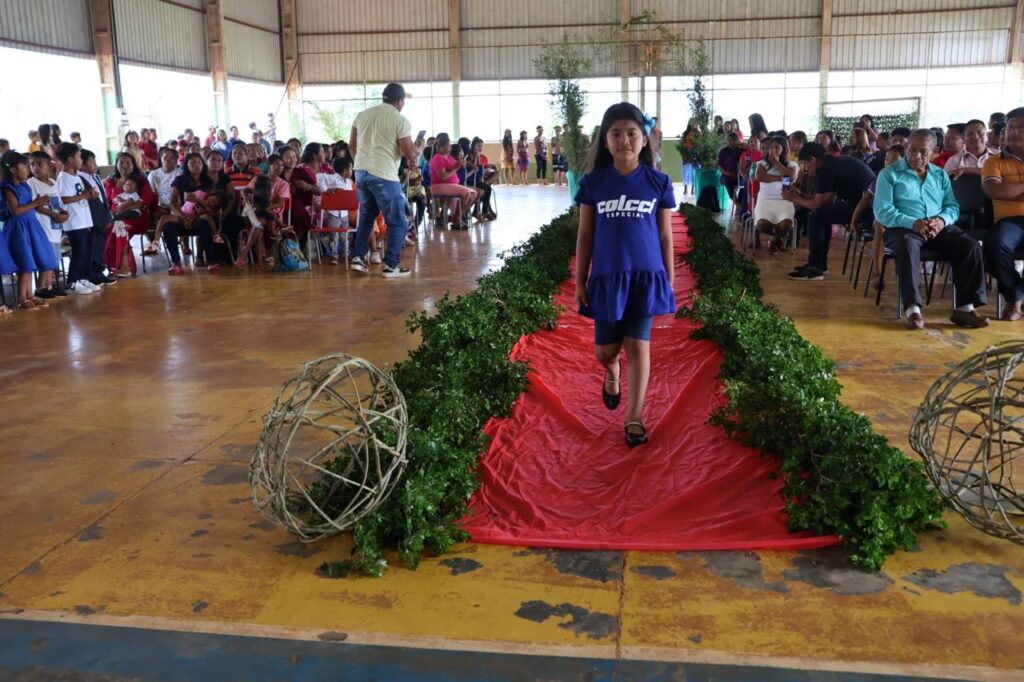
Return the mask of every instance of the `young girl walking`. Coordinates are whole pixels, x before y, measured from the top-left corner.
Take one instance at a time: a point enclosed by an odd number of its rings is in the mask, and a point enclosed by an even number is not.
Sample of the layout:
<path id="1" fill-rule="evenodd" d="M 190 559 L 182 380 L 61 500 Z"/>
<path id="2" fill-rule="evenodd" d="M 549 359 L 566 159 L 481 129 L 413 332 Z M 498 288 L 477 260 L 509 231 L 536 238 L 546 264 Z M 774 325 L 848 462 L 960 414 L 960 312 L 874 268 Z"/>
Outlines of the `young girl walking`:
<path id="1" fill-rule="evenodd" d="M 4 222 L 3 239 L 19 273 L 19 307 L 28 310 L 48 307 L 46 301 L 33 295 L 33 272 L 43 273 L 41 287 L 47 289 L 51 285 L 53 273 L 58 267 L 53 250 L 36 215 L 36 209 L 50 205 L 50 196 L 33 197 L 33 190 L 27 182 L 30 176 L 29 159 L 17 152 L 7 152 L 0 160 L 2 179 L 0 186 L 3 196 L 3 203 L 0 207 L 0 217 Z"/>
<path id="2" fill-rule="evenodd" d="M 673 252 L 671 210 L 676 204 L 670 177 L 655 169 L 643 113 L 635 106 L 625 102 L 611 106 L 604 114 L 597 141 L 587 165 L 590 170 L 582 179 L 575 199 L 581 210 L 576 256 L 576 298 L 581 315 L 594 319 L 596 355 L 605 372 L 601 396 L 607 409 L 616 410 L 620 401 L 620 352 L 625 349 L 628 371 L 628 390 L 625 440 L 630 447 L 646 443 L 649 435 L 643 423 L 642 411 L 650 372 L 650 339 L 653 316 L 675 312 Z"/>
<path id="3" fill-rule="evenodd" d="M 530 155 L 528 137 L 527 131 L 522 130 L 517 145 L 517 167 L 519 179 L 522 185 L 528 185 L 528 177 L 529 159 Z"/>

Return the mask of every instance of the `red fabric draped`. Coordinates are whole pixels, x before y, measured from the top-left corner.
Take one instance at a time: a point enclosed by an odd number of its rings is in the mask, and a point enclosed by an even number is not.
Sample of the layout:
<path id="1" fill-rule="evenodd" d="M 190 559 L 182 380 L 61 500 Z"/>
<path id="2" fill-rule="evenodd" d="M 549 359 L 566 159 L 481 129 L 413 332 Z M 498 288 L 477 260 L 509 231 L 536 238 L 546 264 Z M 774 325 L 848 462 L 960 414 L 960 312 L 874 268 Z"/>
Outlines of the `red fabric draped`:
<path id="1" fill-rule="evenodd" d="M 693 323 L 668 316 L 656 318 L 651 344 L 652 372 L 643 415 L 651 441 L 632 450 L 624 444 L 625 396 L 616 412 L 608 411 L 601 401 L 603 373 L 593 356 L 593 322 L 575 313 L 572 281 L 565 282 L 555 300 L 567 308 L 553 331 L 540 331 L 520 339 L 511 356 L 531 362 L 530 387 L 516 403 L 509 418 L 491 420 L 484 429 L 493 439 L 480 467 L 481 485 L 462 524 L 476 542 L 563 548 L 654 550 L 798 549 L 837 545 L 838 538 L 787 531 L 777 461 L 730 440 L 722 430 L 706 424 L 709 413 L 725 399 L 717 375 L 723 354 L 712 342 L 689 339 Z M 687 264 L 677 264 L 675 286 L 678 303 L 686 306 L 697 283 Z M 681 215 L 673 218 L 676 252 L 684 252 L 690 244 Z M 630 390 L 623 355 L 622 391 Z"/>

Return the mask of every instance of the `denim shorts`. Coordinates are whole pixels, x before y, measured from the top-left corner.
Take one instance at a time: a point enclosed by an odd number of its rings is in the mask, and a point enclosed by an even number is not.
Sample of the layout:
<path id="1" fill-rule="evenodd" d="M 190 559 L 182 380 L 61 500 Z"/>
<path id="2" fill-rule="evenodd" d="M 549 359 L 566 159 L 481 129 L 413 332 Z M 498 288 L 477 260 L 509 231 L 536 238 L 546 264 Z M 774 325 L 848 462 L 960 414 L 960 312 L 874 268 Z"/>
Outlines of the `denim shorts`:
<path id="1" fill-rule="evenodd" d="M 611 321 L 595 320 L 595 345 L 607 345 L 619 343 L 625 338 L 649 341 L 651 336 L 653 317 L 646 316 L 625 319 L 617 321 Z"/>

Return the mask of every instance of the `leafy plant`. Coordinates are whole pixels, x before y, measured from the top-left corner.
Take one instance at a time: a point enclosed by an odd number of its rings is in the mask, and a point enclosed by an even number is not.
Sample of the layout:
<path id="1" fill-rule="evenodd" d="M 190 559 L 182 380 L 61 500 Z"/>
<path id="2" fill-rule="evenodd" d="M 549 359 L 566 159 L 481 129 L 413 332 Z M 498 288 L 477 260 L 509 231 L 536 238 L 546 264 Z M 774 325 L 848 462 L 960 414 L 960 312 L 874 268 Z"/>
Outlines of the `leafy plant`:
<path id="1" fill-rule="evenodd" d="M 778 458 L 785 483 L 786 509 L 791 530 L 838 535 L 851 550 L 854 564 L 875 571 L 896 548 L 912 548 L 919 533 L 940 523 L 943 503 L 934 489 L 930 488 L 921 463 L 909 459 L 873 429 L 869 420 L 840 403 L 841 386 L 836 379 L 832 362 L 799 335 L 792 321 L 760 301 L 762 293 L 756 265 L 737 251 L 708 211 L 694 207 L 682 206 L 694 247 L 684 257 L 700 280 L 700 292 L 691 308 L 681 310 L 679 316 L 692 318 L 702 325 L 694 337 L 713 340 L 725 353 L 720 374 L 729 403 L 712 414 L 711 423 L 723 427 L 734 439 Z"/>
<path id="2" fill-rule="evenodd" d="M 552 108 L 563 125 L 562 143 L 570 171 L 577 175 L 582 173 L 590 140 L 581 129 L 581 121 L 586 112 L 587 104 L 587 94 L 581 83 L 581 79 L 592 73 L 592 60 L 580 46 L 580 40 L 564 32 L 561 43 L 545 43 L 534 60 L 534 66 L 549 82 L 549 92 Z"/>
<path id="3" fill-rule="evenodd" d="M 352 122 L 354 118 L 349 107 L 343 106 L 336 109 L 322 108 L 314 104 L 313 118 L 322 128 L 326 141 L 348 140 Z"/>
<path id="4" fill-rule="evenodd" d="M 914 131 L 919 125 L 919 110 L 902 114 L 873 115 L 873 125 L 879 131 L 890 131 L 897 127 L 907 127 Z M 860 121 L 860 116 L 836 116 L 824 115 L 822 119 L 822 130 L 832 130 L 836 135 L 842 146 L 848 139 L 854 123 Z"/>
<path id="5" fill-rule="evenodd" d="M 379 576 L 387 565 L 382 552 L 396 548 L 405 564 L 415 567 L 425 552 L 438 554 L 468 537 L 456 524 L 466 514 L 470 497 L 478 486 L 476 467 L 488 444 L 482 430 L 489 418 L 506 415 L 526 387 L 527 365 L 509 359 L 512 348 L 521 336 L 554 324 L 558 313 L 552 302 L 552 293 L 569 275 L 568 263 L 576 242 L 577 222 L 567 213 L 506 254 L 504 267 L 481 278 L 475 291 L 456 297 L 446 294 L 437 303 L 435 315 L 413 314 L 407 324 L 410 332 L 421 334 L 422 343 L 393 373 L 406 400 L 408 413 L 407 469 L 397 488 L 380 507 L 357 523 L 354 534 L 356 562 L 363 573 Z"/>
<path id="6" fill-rule="evenodd" d="M 712 106 L 708 96 L 706 80 L 712 73 L 712 59 L 703 40 L 699 40 L 695 45 L 689 48 L 687 56 L 687 72 L 693 79 L 693 84 L 688 96 L 691 112 L 691 120 L 695 127 L 681 138 L 677 147 L 684 162 L 711 169 L 717 168 L 718 154 L 725 141 L 723 136 L 714 128 Z"/>

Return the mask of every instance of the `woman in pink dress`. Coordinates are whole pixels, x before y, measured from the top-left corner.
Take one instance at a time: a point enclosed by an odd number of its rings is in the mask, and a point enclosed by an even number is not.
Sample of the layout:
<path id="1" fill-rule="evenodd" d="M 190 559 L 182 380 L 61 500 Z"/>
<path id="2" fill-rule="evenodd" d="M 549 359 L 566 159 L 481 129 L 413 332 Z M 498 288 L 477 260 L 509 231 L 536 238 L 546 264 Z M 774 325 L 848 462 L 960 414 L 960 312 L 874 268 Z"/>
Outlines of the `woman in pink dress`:
<path id="1" fill-rule="evenodd" d="M 148 233 L 151 228 L 151 216 L 156 204 L 156 198 L 148 182 L 142 174 L 132 154 L 123 151 L 116 157 L 115 170 L 104 182 L 104 191 L 115 215 L 115 223 L 124 222 L 125 233 L 112 225 L 107 237 L 105 249 L 105 263 L 109 270 L 117 272 L 118 276 L 135 275 L 137 266 L 130 244 L 131 237 Z M 116 198 L 124 192 L 124 184 L 127 179 L 134 179 L 140 201 L 118 202 Z M 117 217 L 118 212 L 126 212 L 132 217 Z"/>

